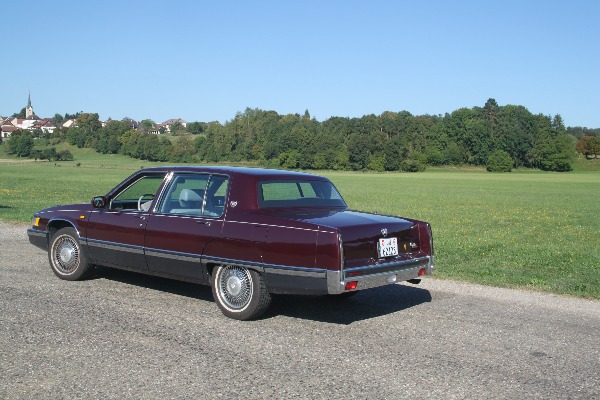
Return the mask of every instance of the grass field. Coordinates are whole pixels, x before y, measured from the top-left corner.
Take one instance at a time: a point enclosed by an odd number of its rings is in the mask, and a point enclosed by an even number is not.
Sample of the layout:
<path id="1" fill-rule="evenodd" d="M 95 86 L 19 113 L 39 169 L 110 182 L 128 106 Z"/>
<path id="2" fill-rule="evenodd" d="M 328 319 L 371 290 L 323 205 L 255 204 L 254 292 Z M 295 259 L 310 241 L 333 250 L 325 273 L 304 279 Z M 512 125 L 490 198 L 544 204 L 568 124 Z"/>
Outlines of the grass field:
<path id="1" fill-rule="evenodd" d="M 600 299 L 600 173 L 596 171 L 582 171 L 561 174 L 532 171 L 520 171 L 507 174 L 492 174 L 482 171 L 429 170 L 418 174 L 396 173 L 379 174 L 339 172 L 322 172 L 333 180 L 351 208 L 368 211 L 405 216 L 429 221 L 433 226 L 436 254 L 436 277 L 507 287 L 522 287 L 562 294 Z M 75 161 L 58 163 L 24 161 L 0 159 L 0 220 L 29 221 L 34 211 L 57 204 L 87 201 L 94 195 L 103 194 L 134 171 L 150 163 L 119 156 L 101 156 L 88 149 L 74 149 Z"/>

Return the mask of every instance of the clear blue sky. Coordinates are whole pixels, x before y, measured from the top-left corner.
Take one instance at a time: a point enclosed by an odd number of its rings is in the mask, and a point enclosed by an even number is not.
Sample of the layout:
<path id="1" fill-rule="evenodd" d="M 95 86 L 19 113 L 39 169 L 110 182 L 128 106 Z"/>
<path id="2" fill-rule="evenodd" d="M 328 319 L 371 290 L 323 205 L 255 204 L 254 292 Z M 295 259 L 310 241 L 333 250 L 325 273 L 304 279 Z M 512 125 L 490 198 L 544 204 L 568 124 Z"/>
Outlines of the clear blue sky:
<path id="1" fill-rule="evenodd" d="M 307 109 L 321 122 L 331 116 L 358 117 L 367 114 L 406 110 L 414 114 L 442 114 L 463 107 L 483 106 L 488 98 L 495 98 L 500 105 L 513 104 L 526 106 L 532 113 L 561 114 L 567 126 L 600 127 L 600 1 L 352 1 L 62 1 L 56 2 L 7 0 L 0 9 L 3 56 L 0 65 L 0 115 L 11 115 L 24 107 L 30 90 L 35 113 L 42 117 L 79 111 L 100 113 L 101 119 L 130 117 L 138 120 L 149 118 L 159 122 L 180 116 L 188 121 L 227 121 L 247 107 L 274 110 L 281 114 L 302 113 Z"/>

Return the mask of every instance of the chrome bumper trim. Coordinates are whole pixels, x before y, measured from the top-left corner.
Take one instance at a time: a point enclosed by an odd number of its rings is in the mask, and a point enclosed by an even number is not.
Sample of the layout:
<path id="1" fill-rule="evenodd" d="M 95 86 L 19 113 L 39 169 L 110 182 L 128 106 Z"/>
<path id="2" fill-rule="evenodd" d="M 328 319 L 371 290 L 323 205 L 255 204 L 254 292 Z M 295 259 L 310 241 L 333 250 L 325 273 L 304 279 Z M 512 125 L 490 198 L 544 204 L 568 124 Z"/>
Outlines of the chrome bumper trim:
<path id="1" fill-rule="evenodd" d="M 37 237 L 42 237 L 46 238 L 46 233 L 45 231 L 37 230 L 32 228 L 28 228 L 27 231 L 28 236 Z"/>
<path id="2" fill-rule="evenodd" d="M 386 285 L 418 278 L 420 269 L 425 267 L 425 275 L 431 275 L 434 265 L 434 259 L 432 255 L 411 260 L 405 260 L 379 264 L 378 265 L 364 266 L 347 269 L 343 272 L 337 271 L 327 271 L 327 286 L 329 294 L 339 294 L 344 292 L 346 282 L 353 281 L 357 281 L 357 288 L 354 290 L 362 290 Z M 350 273 L 363 272 L 368 274 L 362 275 L 350 276 Z"/>

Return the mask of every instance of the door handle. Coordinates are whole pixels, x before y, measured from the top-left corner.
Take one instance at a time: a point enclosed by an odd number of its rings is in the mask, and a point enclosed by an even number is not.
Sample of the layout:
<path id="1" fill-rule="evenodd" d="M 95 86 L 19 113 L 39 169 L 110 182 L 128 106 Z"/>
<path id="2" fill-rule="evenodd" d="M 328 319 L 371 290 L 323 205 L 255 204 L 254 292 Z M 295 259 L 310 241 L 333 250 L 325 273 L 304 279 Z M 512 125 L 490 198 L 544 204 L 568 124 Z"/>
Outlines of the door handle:
<path id="1" fill-rule="evenodd" d="M 198 224 L 202 224 L 206 226 L 211 226 L 211 222 L 209 221 L 197 221 Z"/>

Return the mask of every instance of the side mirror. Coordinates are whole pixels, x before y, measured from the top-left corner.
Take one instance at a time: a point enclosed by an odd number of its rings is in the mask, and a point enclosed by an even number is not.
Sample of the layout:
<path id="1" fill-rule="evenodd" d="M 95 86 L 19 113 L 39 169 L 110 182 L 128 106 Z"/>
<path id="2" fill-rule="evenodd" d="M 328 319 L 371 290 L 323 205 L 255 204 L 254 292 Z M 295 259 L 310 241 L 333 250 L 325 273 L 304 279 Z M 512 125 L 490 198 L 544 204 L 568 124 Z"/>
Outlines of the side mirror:
<path id="1" fill-rule="evenodd" d="M 91 202 L 91 203 L 94 208 L 105 208 L 106 204 L 106 198 L 103 196 L 96 196 L 95 198 L 94 196 Z"/>

